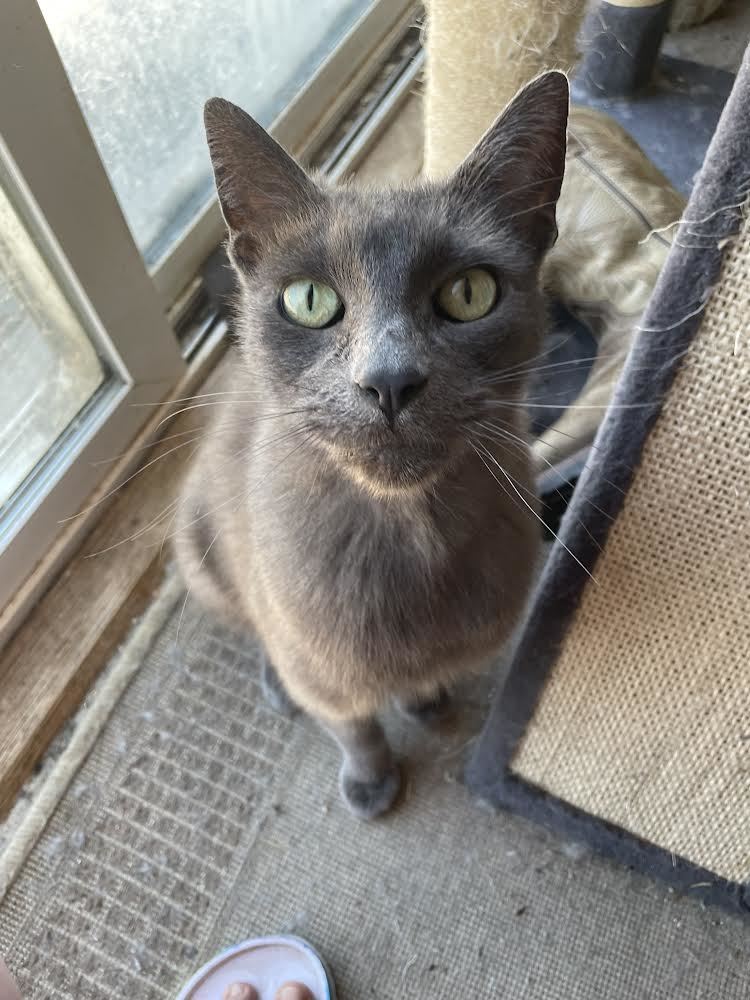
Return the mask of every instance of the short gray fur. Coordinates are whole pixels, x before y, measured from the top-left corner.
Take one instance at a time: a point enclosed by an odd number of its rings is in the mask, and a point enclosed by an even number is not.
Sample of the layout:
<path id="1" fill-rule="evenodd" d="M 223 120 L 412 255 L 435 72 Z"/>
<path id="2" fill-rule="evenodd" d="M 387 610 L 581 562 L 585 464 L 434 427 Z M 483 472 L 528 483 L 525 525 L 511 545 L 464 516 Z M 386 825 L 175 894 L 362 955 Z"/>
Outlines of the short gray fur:
<path id="1" fill-rule="evenodd" d="M 556 234 L 555 209 L 564 171 L 569 92 L 566 76 L 552 71 L 531 82 L 508 106 L 451 177 L 386 191 L 332 185 L 308 175 L 242 110 L 222 99 L 208 101 L 205 114 L 208 142 L 240 292 L 235 313 L 238 348 L 226 394 L 198 402 L 212 418 L 185 484 L 174 530 L 179 561 L 192 594 L 227 621 L 257 635 L 289 696 L 331 732 L 343 750 L 341 790 L 353 813 L 374 818 L 392 805 L 400 779 L 375 716 L 393 701 L 428 701 L 483 669 L 516 628 L 532 581 L 540 538 L 524 397 L 546 322 L 546 304 L 539 282 L 540 265 Z M 320 295 L 333 304 L 321 323 L 300 322 L 287 298 L 293 286 L 309 313 Z M 478 312 L 457 316 L 444 305 L 444 295 L 461 294 L 462 308 L 486 302 Z M 278 703 L 278 687 L 267 669 L 267 688 Z"/>

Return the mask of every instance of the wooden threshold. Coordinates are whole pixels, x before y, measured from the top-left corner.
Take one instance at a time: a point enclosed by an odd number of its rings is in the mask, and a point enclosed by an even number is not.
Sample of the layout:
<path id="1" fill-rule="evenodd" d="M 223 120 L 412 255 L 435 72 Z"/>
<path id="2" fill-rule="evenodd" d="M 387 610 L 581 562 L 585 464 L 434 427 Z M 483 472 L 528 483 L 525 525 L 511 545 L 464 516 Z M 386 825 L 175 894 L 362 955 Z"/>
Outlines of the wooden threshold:
<path id="1" fill-rule="evenodd" d="M 79 548 L 0 653 L 0 819 L 9 811 L 19 790 L 62 725 L 76 711 L 98 673 L 125 636 L 135 616 L 144 609 L 160 579 L 169 555 L 169 547 L 160 545 L 168 529 L 169 517 L 159 520 L 166 507 L 176 496 L 191 452 L 192 433 L 178 439 L 187 445 L 174 450 L 174 439 L 154 443 L 155 436 L 167 436 L 198 429 L 202 418 L 189 411 L 158 427 L 165 416 L 186 404 L 166 404 L 155 412 L 108 483 L 123 483 L 110 500 L 102 501 L 104 512 Z M 175 393 L 176 398 L 200 391 L 212 391 L 223 375 L 223 363 L 206 377 L 205 369 L 223 349 L 224 341 L 197 362 Z"/>

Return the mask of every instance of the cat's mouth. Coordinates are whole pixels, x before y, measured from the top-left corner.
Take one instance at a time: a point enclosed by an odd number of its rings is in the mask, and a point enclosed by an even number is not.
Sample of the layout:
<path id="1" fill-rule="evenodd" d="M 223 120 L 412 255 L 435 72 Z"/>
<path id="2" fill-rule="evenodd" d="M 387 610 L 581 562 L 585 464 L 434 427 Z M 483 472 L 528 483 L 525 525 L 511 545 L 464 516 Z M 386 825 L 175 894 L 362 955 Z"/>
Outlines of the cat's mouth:
<path id="1" fill-rule="evenodd" d="M 339 441 L 331 446 L 330 450 L 338 465 L 360 485 L 377 494 L 390 495 L 409 493 L 427 488 L 440 478 L 450 461 L 452 451 L 445 440 L 424 440 L 414 441 L 389 433 L 387 439 L 380 435 L 371 436 L 364 434 L 354 443 L 346 445 Z"/>

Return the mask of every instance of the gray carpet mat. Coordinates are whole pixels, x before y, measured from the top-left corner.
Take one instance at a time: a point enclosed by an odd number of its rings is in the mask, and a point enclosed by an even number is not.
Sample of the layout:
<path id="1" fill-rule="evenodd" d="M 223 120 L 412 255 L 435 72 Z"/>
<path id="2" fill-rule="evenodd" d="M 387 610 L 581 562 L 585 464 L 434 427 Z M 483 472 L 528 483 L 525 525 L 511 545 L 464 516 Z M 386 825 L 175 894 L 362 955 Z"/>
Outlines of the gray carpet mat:
<path id="1" fill-rule="evenodd" d="M 0 949 L 19 978 L 26 1000 L 109 1000 L 113 997 L 166 1000 L 213 951 L 248 936 L 290 930 L 308 937 L 330 961 L 343 1000 L 370 998 L 512 997 L 516 1000 L 745 1000 L 750 979 L 746 926 L 563 841 L 517 817 L 495 813 L 475 802 L 460 781 L 463 760 L 490 694 L 483 686 L 469 693 L 458 723 L 444 733 L 430 735 L 388 720 L 409 775 L 405 795 L 393 815 L 369 826 L 357 823 L 339 802 L 336 784 L 337 752 L 310 721 L 278 718 L 261 702 L 253 647 L 214 626 L 188 603 L 176 643 L 180 600 L 0 906 Z"/>

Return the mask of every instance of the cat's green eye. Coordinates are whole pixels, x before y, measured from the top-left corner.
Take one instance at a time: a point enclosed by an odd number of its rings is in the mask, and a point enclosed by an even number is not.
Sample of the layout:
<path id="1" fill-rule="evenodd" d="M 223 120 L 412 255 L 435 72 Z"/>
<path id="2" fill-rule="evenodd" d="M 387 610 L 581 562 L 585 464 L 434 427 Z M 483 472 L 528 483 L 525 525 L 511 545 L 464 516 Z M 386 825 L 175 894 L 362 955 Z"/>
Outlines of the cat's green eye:
<path id="1" fill-rule="evenodd" d="M 282 295 L 282 304 L 285 314 L 296 323 L 309 328 L 322 328 L 332 323 L 343 315 L 343 304 L 337 293 L 328 285 L 309 279 L 304 278 L 292 282 L 284 288 Z"/>
<path id="2" fill-rule="evenodd" d="M 485 316 L 493 307 L 497 298 L 497 283 L 488 271 L 478 268 L 471 268 L 454 276 L 442 285 L 438 291 L 436 299 L 441 312 L 451 319 L 458 322 L 468 322 Z"/>

